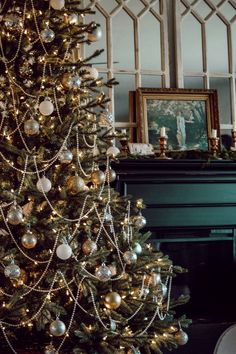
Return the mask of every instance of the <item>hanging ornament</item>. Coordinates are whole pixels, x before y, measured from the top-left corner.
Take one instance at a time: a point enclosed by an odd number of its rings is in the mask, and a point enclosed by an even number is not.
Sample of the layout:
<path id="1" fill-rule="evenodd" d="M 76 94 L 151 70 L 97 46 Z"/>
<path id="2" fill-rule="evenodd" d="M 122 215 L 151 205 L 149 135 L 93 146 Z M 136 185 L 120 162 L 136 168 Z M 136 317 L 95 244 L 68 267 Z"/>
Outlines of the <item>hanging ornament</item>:
<path id="1" fill-rule="evenodd" d="M 54 346 L 51 344 L 49 345 L 47 345 L 44 350 L 44 354 L 56 354 L 56 350 Z"/>
<path id="2" fill-rule="evenodd" d="M 35 119 L 31 118 L 30 119 L 24 122 L 24 131 L 27 135 L 31 136 L 32 135 L 37 135 L 39 132 L 40 127 L 39 123 Z"/>
<path id="3" fill-rule="evenodd" d="M 106 154 L 111 157 L 115 157 L 120 154 L 120 150 L 115 146 L 112 146 L 108 148 Z"/>
<path id="4" fill-rule="evenodd" d="M 104 221 L 107 222 L 112 222 L 113 218 L 112 214 L 107 212 L 104 217 Z"/>
<path id="5" fill-rule="evenodd" d="M 68 244 L 64 243 L 60 245 L 59 245 L 56 250 L 57 257 L 61 259 L 61 260 L 65 260 L 69 259 L 72 255 L 72 250 L 70 246 Z"/>
<path id="6" fill-rule="evenodd" d="M 112 182 L 116 180 L 116 172 L 112 169 L 109 167 L 108 172 L 106 174 L 106 182 L 112 183 Z"/>
<path id="7" fill-rule="evenodd" d="M 64 164 L 68 164 L 73 160 L 73 156 L 72 152 L 65 147 L 64 147 L 59 155 L 58 160 L 59 158 L 60 163 Z"/>
<path id="8" fill-rule="evenodd" d="M 187 333 L 182 330 L 181 328 L 176 334 L 175 332 L 175 336 L 174 336 L 177 341 L 178 344 L 181 345 L 185 345 L 188 341 L 188 337 Z"/>
<path id="9" fill-rule="evenodd" d="M 74 176 L 68 177 L 66 181 L 66 185 L 67 189 L 70 193 L 75 195 L 76 194 L 85 191 L 85 186 L 86 188 L 85 181 L 77 174 Z"/>
<path id="10" fill-rule="evenodd" d="M 97 268 L 95 272 L 95 276 L 101 281 L 104 282 L 109 281 L 112 275 L 111 271 L 104 263 L 99 267 Z"/>
<path id="11" fill-rule="evenodd" d="M 50 0 L 50 5 L 53 9 L 58 10 L 62 10 L 64 8 L 65 4 L 65 0 Z"/>
<path id="12" fill-rule="evenodd" d="M 122 300 L 120 295 L 116 292 L 109 292 L 105 297 L 105 304 L 106 308 L 111 309 L 109 310 L 114 310 L 118 308 L 121 304 L 121 300 Z"/>
<path id="13" fill-rule="evenodd" d="M 135 228 L 139 229 L 138 230 L 146 226 L 146 218 L 141 214 L 138 215 L 133 217 L 133 221 Z"/>
<path id="14" fill-rule="evenodd" d="M 4 272 L 5 276 L 11 279 L 14 279 L 20 277 L 21 271 L 19 266 L 14 263 L 14 260 L 11 264 L 5 267 Z"/>
<path id="15" fill-rule="evenodd" d="M 24 247 L 28 249 L 31 249 L 35 247 L 37 243 L 37 239 L 36 235 L 35 235 L 29 230 L 22 236 L 21 241 L 21 242 L 23 246 Z"/>
<path id="16" fill-rule="evenodd" d="M 148 287 L 144 286 L 142 289 L 140 296 L 142 297 L 142 296 L 146 297 L 150 292 L 150 289 Z"/>
<path id="17" fill-rule="evenodd" d="M 20 276 L 16 278 L 12 278 L 11 281 L 12 285 L 16 288 L 18 288 L 25 284 L 26 284 L 27 278 L 28 280 L 27 274 L 24 269 L 20 269 Z"/>
<path id="18" fill-rule="evenodd" d="M 65 334 L 66 330 L 66 326 L 65 326 L 64 322 L 60 321 L 58 318 L 50 324 L 50 333 L 54 336 L 59 337 Z"/>
<path id="19" fill-rule="evenodd" d="M 22 208 L 18 205 L 15 205 L 15 204 L 11 206 L 7 214 L 7 222 L 11 224 L 12 225 L 17 225 L 23 222 L 24 216 L 23 217 L 23 212 Z"/>
<path id="20" fill-rule="evenodd" d="M 102 185 L 100 184 L 104 183 L 105 179 L 105 175 L 102 171 L 97 168 L 97 169 L 94 170 L 91 175 L 91 181 L 96 185 Z"/>
<path id="21" fill-rule="evenodd" d="M 50 99 L 51 98 L 46 97 L 39 105 L 39 110 L 42 115 L 47 116 L 48 116 L 52 114 L 54 110 L 54 106 Z"/>
<path id="22" fill-rule="evenodd" d="M 79 20 L 79 15 L 77 13 L 73 13 L 67 16 L 67 22 L 71 25 L 78 25 L 80 21 Z"/>
<path id="23" fill-rule="evenodd" d="M 47 29 L 42 30 L 40 34 L 43 42 L 48 43 L 52 42 L 54 40 L 55 36 L 55 35 L 54 31 L 49 28 L 45 28 Z"/>
<path id="24" fill-rule="evenodd" d="M 13 13 L 8 13 L 4 18 L 4 24 L 8 31 L 14 31 L 22 29 L 24 25 L 23 20 L 21 16 L 18 15 L 20 14 L 15 13 L 11 12 Z"/>
<path id="25" fill-rule="evenodd" d="M 44 176 L 43 177 L 39 179 L 36 185 L 36 186 L 39 191 L 39 192 L 46 193 L 50 191 L 52 187 L 52 184 L 50 180 Z"/>
<path id="26" fill-rule="evenodd" d="M 153 291 L 153 293 L 155 293 L 157 295 L 162 296 L 160 297 L 165 298 L 167 296 L 168 290 L 167 286 L 163 283 L 161 282 L 159 283 L 158 283 Z"/>
<path id="27" fill-rule="evenodd" d="M 133 250 L 137 255 L 140 255 L 142 252 L 142 247 L 137 241 L 134 245 Z"/>
<path id="28" fill-rule="evenodd" d="M 86 72 L 83 76 L 84 79 L 88 79 L 97 80 L 99 76 L 98 70 L 95 68 L 90 66 L 86 66 L 81 68 L 83 71 L 87 71 Z"/>
<path id="29" fill-rule="evenodd" d="M 111 264 L 110 266 L 109 264 L 109 268 L 112 274 L 112 276 L 116 276 L 117 274 L 117 268 L 115 264 Z"/>
<path id="30" fill-rule="evenodd" d="M 84 254 L 89 255 L 97 251 L 97 244 L 93 241 L 91 239 L 87 239 L 82 245 L 82 249 Z"/>
<path id="31" fill-rule="evenodd" d="M 123 255 L 123 256 L 125 263 L 131 265 L 131 264 L 135 264 L 137 261 L 137 254 L 135 252 L 131 251 L 126 251 Z"/>
<path id="32" fill-rule="evenodd" d="M 89 32 L 87 37 L 89 41 L 94 42 L 95 42 L 101 39 L 102 37 L 102 30 L 100 26 L 98 26 L 94 28 L 90 34 Z"/>
<path id="33" fill-rule="evenodd" d="M 80 88 L 81 83 L 81 79 L 79 75 L 71 73 L 64 73 L 63 77 L 62 78 L 62 84 L 64 88 L 69 90 L 70 89 L 76 90 Z"/>

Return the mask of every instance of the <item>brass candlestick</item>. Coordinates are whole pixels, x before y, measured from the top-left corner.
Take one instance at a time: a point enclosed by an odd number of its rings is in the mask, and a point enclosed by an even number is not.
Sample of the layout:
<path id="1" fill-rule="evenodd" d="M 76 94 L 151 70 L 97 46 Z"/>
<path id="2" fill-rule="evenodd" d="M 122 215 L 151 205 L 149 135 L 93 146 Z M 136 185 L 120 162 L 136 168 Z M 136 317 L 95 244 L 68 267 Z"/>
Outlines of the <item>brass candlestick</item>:
<path id="1" fill-rule="evenodd" d="M 236 131 L 232 130 L 232 145 L 230 149 L 232 150 L 230 151 L 236 151 Z"/>
<path id="2" fill-rule="evenodd" d="M 219 138 L 211 137 L 210 140 L 210 149 L 212 156 L 216 159 L 222 159 L 217 156 L 219 151 Z"/>
<path id="3" fill-rule="evenodd" d="M 167 140 L 168 140 L 167 136 L 160 136 L 159 140 L 160 152 L 160 156 L 157 158 L 163 160 L 167 160 L 172 159 L 166 156 L 167 146 Z"/>

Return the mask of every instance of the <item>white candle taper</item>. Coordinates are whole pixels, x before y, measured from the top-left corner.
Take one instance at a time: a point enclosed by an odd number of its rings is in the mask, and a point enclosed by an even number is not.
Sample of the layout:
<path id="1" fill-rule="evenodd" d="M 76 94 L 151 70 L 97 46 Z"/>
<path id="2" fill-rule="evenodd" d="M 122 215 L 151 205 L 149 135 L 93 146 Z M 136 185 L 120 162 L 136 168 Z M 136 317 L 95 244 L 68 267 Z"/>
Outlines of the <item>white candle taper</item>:
<path id="1" fill-rule="evenodd" d="M 216 129 L 212 129 L 211 136 L 213 138 L 217 138 L 217 130 Z"/>
<path id="2" fill-rule="evenodd" d="M 165 127 L 161 127 L 160 130 L 160 137 L 166 137 L 166 128 Z"/>

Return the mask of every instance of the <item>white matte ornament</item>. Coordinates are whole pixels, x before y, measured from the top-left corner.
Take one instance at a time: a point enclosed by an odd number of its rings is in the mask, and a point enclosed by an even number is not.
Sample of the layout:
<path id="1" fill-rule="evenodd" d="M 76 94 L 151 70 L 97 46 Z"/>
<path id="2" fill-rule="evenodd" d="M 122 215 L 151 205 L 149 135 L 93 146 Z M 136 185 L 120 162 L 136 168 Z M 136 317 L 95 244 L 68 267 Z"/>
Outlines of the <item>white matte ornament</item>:
<path id="1" fill-rule="evenodd" d="M 83 68 L 81 69 L 87 71 L 85 72 L 87 73 L 82 76 L 86 79 L 90 79 L 97 80 L 99 76 L 99 74 L 96 68 L 88 66 L 84 66 L 86 67 L 81 67 Z"/>
<path id="2" fill-rule="evenodd" d="M 38 190 L 41 192 L 45 192 L 46 193 L 50 191 L 52 187 L 51 181 L 47 178 L 44 175 L 43 177 L 39 179 L 36 185 Z"/>
<path id="3" fill-rule="evenodd" d="M 115 146 L 112 146 L 108 148 L 106 154 L 109 156 L 113 156 L 115 157 L 120 154 L 120 150 Z"/>
<path id="4" fill-rule="evenodd" d="M 50 99 L 46 98 L 45 97 L 44 101 L 41 102 L 39 106 L 39 110 L 42 115 L 47 116 L 51 115 L 52 114 L 54 110 L 54 106 Z"/>
<path id="5" fill-rule="evenodd" d="M 57 319 L 51 323 L 50 326 L 50 333 L 54 336 L 59 337 L 65 334 L 66 330 L 66 326 L 65 326 L 64 322 L 60 321 L 61 320 Z"/>
<path id="6" fill-rule="evenodd" d="M 65 4 L 65 0 L 50 0 L 50 5 L 53 9 L 58 10 L 62 10 L 64 8 Z"/>
<path id="7" fill-rule="evenodd" d="M 142 249 L 141 245 L 137 242 L 136 242 L 133 248 L 133 251 L 138 255 L 140 255 L 142 253 Z"/>
<path id="8" fill-rule="evenodd" d="M 64 244 L 59 245 L 56 250 L 57 257 L 63 260 L 65 260 L 69 259 L 72 255 L 72 251 L 71 247 L 67 244 L 63 243 Z"/>
<path id="9" fill-rule="evenodd" d="M 184 332 L 181 328 L 175 335 L 175 339 L 176 339 L 178 344 L 181 345 L 185 345 L 188 341 L 188 336 L 186 332 Z"/>

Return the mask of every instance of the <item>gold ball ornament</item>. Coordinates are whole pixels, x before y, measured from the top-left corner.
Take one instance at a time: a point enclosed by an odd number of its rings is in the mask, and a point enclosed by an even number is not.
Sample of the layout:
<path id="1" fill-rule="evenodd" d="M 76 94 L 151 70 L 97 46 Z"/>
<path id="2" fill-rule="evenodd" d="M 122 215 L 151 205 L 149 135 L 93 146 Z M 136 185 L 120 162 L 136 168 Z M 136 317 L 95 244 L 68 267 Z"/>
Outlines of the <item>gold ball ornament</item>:
<path id="1" fill-rule="evenodd" d="M 68 177 L 66 181 L 66 187 L 69 192 L 74 195 L 81 192 L 85 191 L 85 188 L 86 186 L 84 181 L 83 178 L 82 178 L 76 174 L 75 176 Z"/>
<path id="2" fill-rule="evenodd" d="M 93 241 L 91 239 L 87 239 L 82 245 L 82 250 L 84 254 L 88 255 L 97 251 L 97 244 Z"/>
<path id="3" fill-rule="evenodd" d="M 109 292 L 105 297 L 105 305 L 107 309 L 114 310 L 118 308 L 121 304 L 121 300 L 122 300 L 120 295 L 116 292 Z"/>
<path id="4" fill-rule="evenodd" d="M 29 136 L 35 135 L 39 134 L 40 125 L 39 124 L 35 119 L 32 118 L 24 122 L 24 132 Z"/>
<path id="5" fill-rule="evenodd" d="M 186 332 L 185 332 L 181 329 L 174 335 L 176 336 L 174 336 L 177 341 L 178 344 L 181 345 L 185 345 L 188 341 L 188 336 Z"/>
<path id="6" fill-rule="evenodd" d="M 23 211 L 21 207 L 17 205 L 12 205 L 10 209 L 7 214 L 7 222 L 11 224 L 12 225 L 17 225 L 23 222 L 24 217 L 23 215 Z"/>
<path id="7" fill-rule="evenodd" d="M 110 183 L 114 182 L 116 179 L 116 172 L 112 169 L 110 167 L 106 175 L 106 181 Z"/>
<path id="8" fill-rule="evenodd" d="M 21 241 L 21 242 L 24 248 L 29 249 L 31 249 L 35 247 L 37 243 L 37 239 L 36 235 L 35 235 L 30 231 L 28 231 L 22 236 Z"/>
<path id="9" fill-rule="evenodd" d="M 96 185 L 100 185 L 105 182 L 105 175 L 101 170 L 97 169 L 93 171 L 91 175 L 91 181 Z"/>

